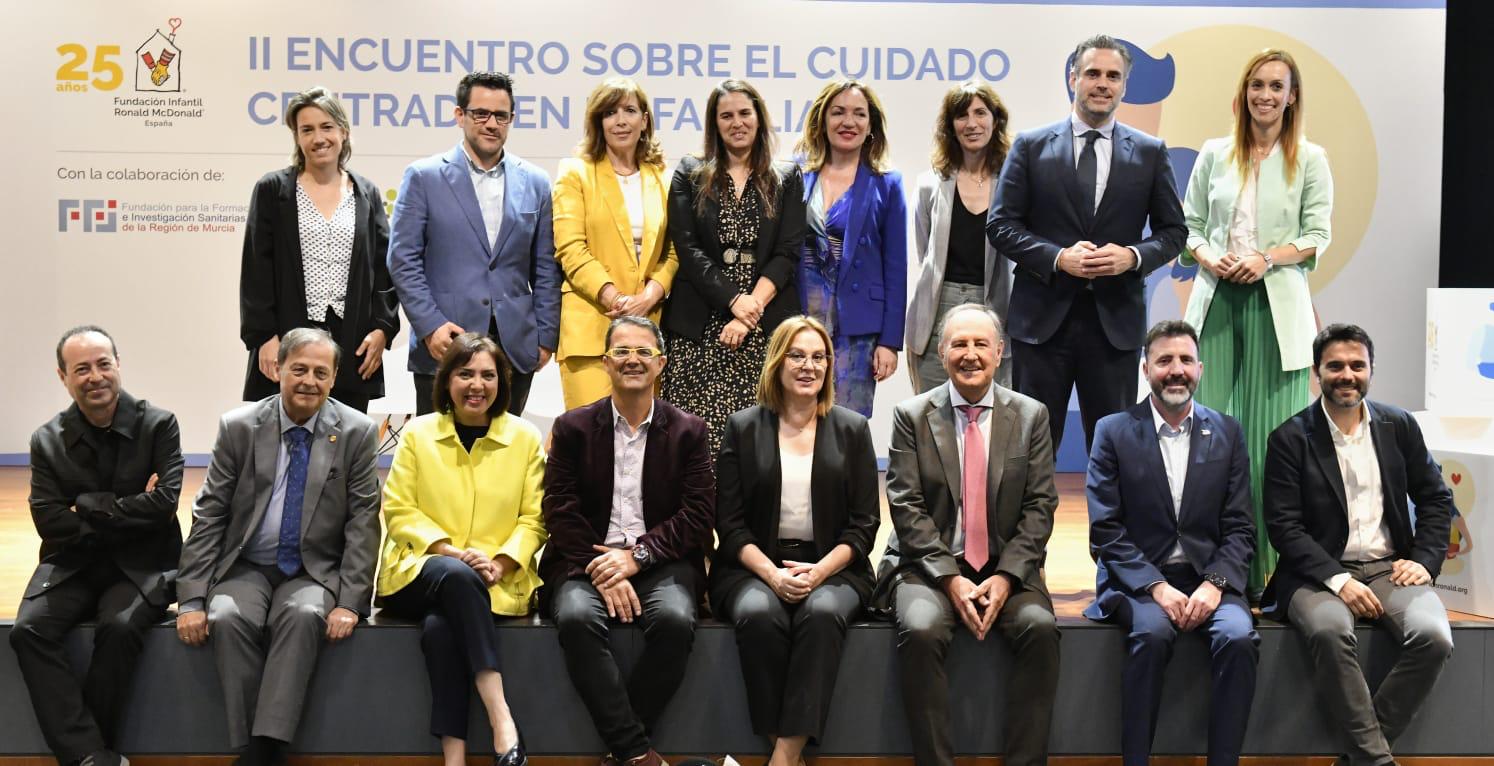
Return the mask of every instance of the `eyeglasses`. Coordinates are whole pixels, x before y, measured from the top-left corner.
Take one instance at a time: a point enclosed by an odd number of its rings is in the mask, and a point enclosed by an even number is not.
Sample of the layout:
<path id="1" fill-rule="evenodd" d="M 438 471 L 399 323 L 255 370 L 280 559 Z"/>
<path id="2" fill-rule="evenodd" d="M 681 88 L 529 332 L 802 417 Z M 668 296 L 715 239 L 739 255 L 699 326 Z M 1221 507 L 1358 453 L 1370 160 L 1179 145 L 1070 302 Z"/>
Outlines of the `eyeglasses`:
<path id="1" fill-rule="evenodd" d="M 829 362 L 829 356 L 823 353 L 817 352 L 811 355 L 807 355 L 800 351 L 794 350 L 786 353 L 785 358 L 787 362 L 796 367 L 802 368 L 807 366 L 811 366 L 817 368 L 823 368 L 827 366 Z"/>
<path id="2" fill-rule="evenodd" d="M 506 111 L 492 111 L 484 109 L 463 109 L 463 113 L 477 125 L 485 124 L 489 118 L 493 118 L 499 124 L 509 124 L 513 118 L 513 113 Z"/>
<path id="3" fill-rule="evenodd" d="M 616 347 L 607 349 L 605 355 L 617 361 L 623 361 L 634 355 L 645 362 L 664 355 L 662 351 L 655 347 L 645 346 L 643 347 Z"/>

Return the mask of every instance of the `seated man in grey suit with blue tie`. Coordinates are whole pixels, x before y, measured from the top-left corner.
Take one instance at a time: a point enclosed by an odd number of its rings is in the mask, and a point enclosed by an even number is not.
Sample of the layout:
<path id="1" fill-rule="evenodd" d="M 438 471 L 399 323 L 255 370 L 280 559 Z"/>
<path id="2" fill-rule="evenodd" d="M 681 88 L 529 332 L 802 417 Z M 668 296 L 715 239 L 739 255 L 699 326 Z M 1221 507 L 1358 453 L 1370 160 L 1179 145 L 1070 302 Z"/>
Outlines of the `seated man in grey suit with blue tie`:
<path id="1" fill-rule="evenodd" d="M 486 333 L 498 343 L 512 365 L 509 413 L 523 414 L 534 374 L 547 364 L 558 344 L 561 274 L 554 255 L 550 177 L 543 171 L 505 148 L 516 110 L 511 77 L 499 72 L 471 72 L 457 86 L 454 118 L 463 131 L 463 140 L 450 151 L 414 162 L 405 171 L 393 212 L 388 255 L 389 273 L 411 326 L 408 365 L 414 377 L 417 415 L 433 412 L 432 390 L 437 367 L 452 339 L 465 332 Z"/>
<path id="2" fill-rule="evenodd" d="M 179 563 L 177 632 L 185 643 L 198 647 L 210 639 L 224 693 L 230 745 L 241 752 L 239 766 L 274 766 L 285 762 L 322 642 L 344 640 L 369 610 L 379 536 L 379 487 L 376 469 L 377 426 L 363 414 L 329 397 L 341 355 L 333 338 L 320 328 L 297 328 L 283 337 L 277 361 L 281 393 L 229 412 L 221 419 L 206 479 L 192 506 L 194 520 Z"/>
<path id="3" fill-rule="evenodd" d="M 1128 630 L 1128 655 L 1122 673 L 1122 753 L 1125 766 L 1147 766 L 1162 700 L 1164 672 L 1178 634 L 1200 629 L 1208 635 L 1213 664 L 1207 766 L 1232 766 L 1239 761 L 1254 692 L 1259 641 L 1243 591 L 1255 540 L 1249 480 L 1249 461 L 1242 428 L 1236 420 L 1192 401 L 1203 370 L 1195 330 L 1184 321 L 1172 320 L 1157 323 L 1144 338 L 1144 373 L 1153 393 L 1144 402 L 1099 420 L 1087 476 L 1091 548 L 1098 560 L 1096 598 L 1084 614 L 1093 619 L 1113 622 Z"/>

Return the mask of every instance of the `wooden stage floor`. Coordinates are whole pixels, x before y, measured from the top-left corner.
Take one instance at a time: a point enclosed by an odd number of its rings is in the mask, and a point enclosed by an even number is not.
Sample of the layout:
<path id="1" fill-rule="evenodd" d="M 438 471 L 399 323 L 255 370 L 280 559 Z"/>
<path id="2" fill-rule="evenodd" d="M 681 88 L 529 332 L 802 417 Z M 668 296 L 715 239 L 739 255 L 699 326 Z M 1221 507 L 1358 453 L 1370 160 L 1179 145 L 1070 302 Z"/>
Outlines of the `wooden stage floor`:
<path id="1" fill-rule="evenodd" d="M 1049 544 L 1046 576 L 1056 613 L 1061 617 L 1079 617 L 1094 595 L 1094 566 L 1089 555 L 1087 518 L 1082 473 L 1059 473 L 1057 478 L 1060 500 L 1054 532 Z M 29 469 L 22 467 L 0 467 L 0 618 L 13 618 L 25 585 L 36 564 L 39 539 L 32 524 L 27 504 Z M 189 529 L 191 502 L 202 482 L 205 468 L 187 468 L 185 474 L 184 489 L 178 512 L 184 533 Z M 875 548 L 878 558 L 893 527 L 888 517 L 884 491 L 882 505 L 882 520 Z M 1449 617 L 1479 621 L 1484 618 L 1452 612 Z"/>

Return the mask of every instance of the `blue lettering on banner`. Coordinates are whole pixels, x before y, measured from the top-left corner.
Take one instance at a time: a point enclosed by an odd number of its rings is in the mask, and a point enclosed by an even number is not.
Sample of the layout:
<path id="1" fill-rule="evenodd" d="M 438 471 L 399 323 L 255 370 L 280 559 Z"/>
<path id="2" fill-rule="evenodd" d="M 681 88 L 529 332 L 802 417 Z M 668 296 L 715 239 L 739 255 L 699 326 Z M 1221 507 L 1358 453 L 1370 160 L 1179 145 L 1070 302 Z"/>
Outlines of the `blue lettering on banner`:
<path id="1" fill-rule="evenodd" d="M 352 126 L 393 127 L 450 127 L 454 125 L 455 96 L 448 94 L 438 95 L 355 92 L 341 92 L 336 95 L 342 102 Z M 514 107 L 514 125 L 522 129 L 535 128 L 570 129 L 571 97 L 517 96 Z M 274 125 L 279 122 L 290 100 L 297 95 L 294 91 L 275 92 L 262 91 L 252 94 L 248 99 L 247 110 L 250 120 L 259 125 Z"/>

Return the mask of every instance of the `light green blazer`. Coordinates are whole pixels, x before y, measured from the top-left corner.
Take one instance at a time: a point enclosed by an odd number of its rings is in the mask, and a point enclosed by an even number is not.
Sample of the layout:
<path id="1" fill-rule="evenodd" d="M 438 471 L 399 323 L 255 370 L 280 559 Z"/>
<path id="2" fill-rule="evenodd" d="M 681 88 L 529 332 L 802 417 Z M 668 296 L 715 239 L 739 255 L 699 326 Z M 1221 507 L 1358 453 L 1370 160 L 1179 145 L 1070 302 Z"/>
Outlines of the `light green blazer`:
<path id="1" fill-rule="evenodd" d="M 1298 168 L 1290 187 L 1286 182 L 1283 152 L 1278 150 L 1265 160 L 1260 170 L 1257 192 L 1257 246 L 1262 250 L 1288 243 L 1300 250 L 1315 247 L 1317 253 L 1298 264 L 1274 267 L 1267 272 L 1264 280 L 1284 371 L 1311 367 L 1311 342 L 1317 331 L 1307 276 L 1330 244 L 1333 185 L 1324 149 L 1305 140 L 1298 146 Z M 1196 264 L 1191 252 L 1204 243 L 1212 253 L 1221 254 L 1227 252 L 1229 228 L 1242 182 L 1230 155 L 1234 139 L 1228 137 L 1206 141 L 1194 165 L 1183 206 L 1189 237 L 1179 261 L 1185 265 Z M 1199 268 L 1185 313 L 1185 320 L 1201 331 L 1219 280 L 1205 268 Z"/>

